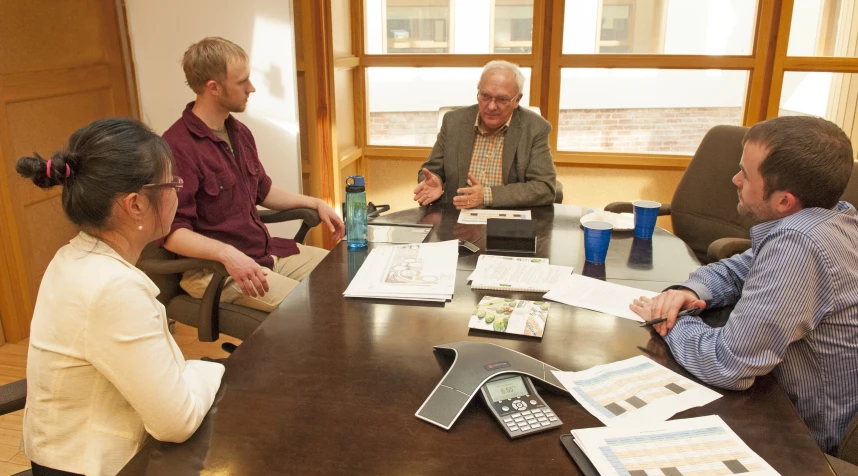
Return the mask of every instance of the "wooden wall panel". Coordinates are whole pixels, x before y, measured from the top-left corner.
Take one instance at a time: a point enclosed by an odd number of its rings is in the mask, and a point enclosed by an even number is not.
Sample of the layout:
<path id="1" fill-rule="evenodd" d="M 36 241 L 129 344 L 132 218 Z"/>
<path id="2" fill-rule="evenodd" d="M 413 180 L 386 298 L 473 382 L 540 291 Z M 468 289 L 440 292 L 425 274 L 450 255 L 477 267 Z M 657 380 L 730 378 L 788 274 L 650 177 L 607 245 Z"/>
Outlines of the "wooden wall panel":
<path id="1" fill-rule="evenodd" d="M 334 79 L 336 103 L 336 115 L 337 123 L 336 136 L 338 149 L 341 154 L 352 148 L 356 147 L 355 120 L 354 105 L 354 79 L 352 69 L 336 69 L 334 75 Z"/>
<path id="2" fill-rule="evenodd" d="M 327 0 L 331 2 L 331 20 L 334 27 L 333 34 L 333 53 L 335 58 L 345 56 L 351 56 L 355 54 L 352 44 L 351 6 L 351 0 Z"/>

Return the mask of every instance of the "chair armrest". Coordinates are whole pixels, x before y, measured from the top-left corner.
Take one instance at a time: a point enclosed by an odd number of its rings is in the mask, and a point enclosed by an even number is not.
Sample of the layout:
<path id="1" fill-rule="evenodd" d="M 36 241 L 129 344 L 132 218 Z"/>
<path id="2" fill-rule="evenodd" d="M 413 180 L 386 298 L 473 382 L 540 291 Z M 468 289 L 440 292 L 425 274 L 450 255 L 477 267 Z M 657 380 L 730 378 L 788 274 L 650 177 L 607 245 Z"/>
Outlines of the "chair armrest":
<path id="1" fill-rule="evenodd" d="M 183 273 L 187 271 L 204 268 L 210 269 L 222 275 L 228 275 L 228 274 L 223 264 L 217 261 L 195 258 L 162 259 L 152 258 L 148 258 L 139 261 L 136 266 L 146 273 L 159 274 L 174 274 Z"/>
<path id="2" fill-rule="evenodd" d="M 260 218 L 263 223 L 277 223 L 296 220 L 301 220 L 311 228 L 321 223 L 321 220 L 317 211 L 309 208 L 297 208 L 293 209 L 280 211 L 263 209 L 258 210 Z"/>
<path id="3" fill-rule="evenodd" d="M 27 390 L 26 378 L 3 385 L 0 385 L 0 416 L 23 409 L 25 407 Z"/>
<path id="4" fill-rule="evenodd" d="M 707 250 L 707 255 L 710 261 L 711 262 L 715 262 L 743 252 L 751 247 L 751 240 L 740 238 L 731 238 L 721 238 L 711 243 Z"/>
<path id="5" fill-rule="evenodd" d="M 215 342 L 219 337 L 218 310 L 223 283 L 229 275 L 223 264 L 217 261 L 195 258 L 162 259 L 154 258 L 147 258 L 138 262 L 137 267 L 146 273 L 157 274 L 180 274 L 187 271 L 205 268 L 212 270 L 214 274 L 201 299 L 197 321 L 198 337 L 201 342 Z"/>
<path id="6" fill-rule="evenodd" d="M 632 202 L 612 202 L 605 206 L 603 210 L 615 213 L 634 213 L 634 208 Z M 658 216 L 665 216 L 671 214 L 671 203 L 660 204 L 662 205 L 659 208 Z"/>

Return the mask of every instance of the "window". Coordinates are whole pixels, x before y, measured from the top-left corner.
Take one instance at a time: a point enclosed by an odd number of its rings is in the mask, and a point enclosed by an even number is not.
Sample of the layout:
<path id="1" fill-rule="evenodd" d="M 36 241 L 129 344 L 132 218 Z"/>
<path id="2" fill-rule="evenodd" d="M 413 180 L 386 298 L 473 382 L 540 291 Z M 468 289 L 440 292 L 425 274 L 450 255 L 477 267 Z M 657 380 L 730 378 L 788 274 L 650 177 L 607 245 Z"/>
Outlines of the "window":
<path id="1" fill-rule="evenodd" d="M 858 11 L 855 7 L 855 0 L 795 0 L 792 15 L 788 48 L 788 56 L 817 56 L 854 57 L 858 56 L 856 49 L 858 42 L 858 36 L 854 33 L 858 25 Z"/>
<path id="2" fill-rule="evenodd" d="M 385 0 L 385 25 L 384 23 L 386 45 L 385 52 L 390 54 L 449 53 L 450 8 L 448 0 L 425 0 L 419 1 L 397 0 Z"/>
<path id="3" fill-rule="evenodd" d="M 532 54 L 534 0 L 365 0 L 365 33 L 367 54 Z"/>
<path id="4" fill-rule="evenodd" d="M 391 145 L 432 146 L 435 142 L 443 114 L 454 108 L 476 104 L 477 85 L 483 68 L 379 68 L 367 68 L 368 99 L 370 116 L 368 137 L 370 145 Z M 529 103 L 528 86 L 530 78 L 530 68 L 521 68 L 526 80 L 524 96 L 519 104 L 526 107 Z"/>
<path id="5" fill-rule="evenodd" d="M 565 6 L 563 48 L 563 54 L 595 54 L 599 53 L 713 55 L 751 55 L 757 7 L 757 0 L 592 0 L 588 1 L 566 1 Z"/>
<path id="6" fill-rule="evenodd" d="M 839 125 L 853 140 L 854 146 L 858 141 L 858 111 L 856 111 L 856 102 L 858 102 L 858 74 L 833 73 L 829 72 L 785 72 L 778 115 L 809 115 L 822 117 Z"/>
<path id="7" fill-rule="evenodd" d="M 494 19 L 493 26 L 494 30 L 492 36 L 493 41 L 492 52 L 497 53 L 532 53 L 533 15 L 533 0 L 494 0 Z"/>
<path id="8" fill-rule="evenodd" d="M 560 109 L 558 129 L 558 150 L 693 155 L 706 131 L 718 124 L 741 124 L 748 75 L 747 71 L 705 70 L 612 69 L 582 69 L 563 69 L 561 73 Z"/>

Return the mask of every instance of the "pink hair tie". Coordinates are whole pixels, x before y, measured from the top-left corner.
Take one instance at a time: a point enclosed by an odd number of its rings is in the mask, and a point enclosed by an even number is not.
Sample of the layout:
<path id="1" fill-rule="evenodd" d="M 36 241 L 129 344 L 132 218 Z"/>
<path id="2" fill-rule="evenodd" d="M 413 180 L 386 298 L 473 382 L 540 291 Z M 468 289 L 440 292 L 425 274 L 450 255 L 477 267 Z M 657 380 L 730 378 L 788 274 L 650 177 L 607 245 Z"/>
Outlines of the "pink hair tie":
<path id="1" fill-rule="evenodd" d="M 51 167 L 52 159 L 49 159 L 46 164 L 46 174 L 48 178 L 51 178 Z M 66 178 L 70 177 L 71 172 L 68 164 L 65 164 L 65 176 Z"/>

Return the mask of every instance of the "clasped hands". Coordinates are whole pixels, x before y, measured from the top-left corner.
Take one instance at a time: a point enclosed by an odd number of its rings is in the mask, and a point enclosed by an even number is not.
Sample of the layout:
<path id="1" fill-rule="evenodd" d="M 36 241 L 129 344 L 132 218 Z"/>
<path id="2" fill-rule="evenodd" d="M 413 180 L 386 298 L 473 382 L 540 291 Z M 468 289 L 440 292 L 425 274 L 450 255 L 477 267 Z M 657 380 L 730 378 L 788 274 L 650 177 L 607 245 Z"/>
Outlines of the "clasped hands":
<path id="1" fill-rule="evenodd" d="M 677 315 L 681 310 L 696 307 L 702 310 L 706 307 L 705 301 L 701 300 L 695 292 L 687 289 L 670 289 L 650 299 L 642 296 L 634 300 L 629 308 L 643 319 L 648 321 L 662 317 L 667 317 L 666 321 L 653 325 L 653 329 L 663 337 L 673 328 L 677 319 Z"/>
<path id="2" fill-rule="evenodd" d="M 414 200 L 418 202 L 422 207 L 428 205 L 439 199 L 443 192 L 443 185 L 439 177 L 424 167 L 421 172 L 423 173 L 424 179 L 414 190 Z M 483 196 L 484 188 L 470 172 L 468 178 L 469 186 L 457 189 L 458 195 L 453 198 L 453 204 L 458 209 L 476 208 L 483 205 Z"/>

